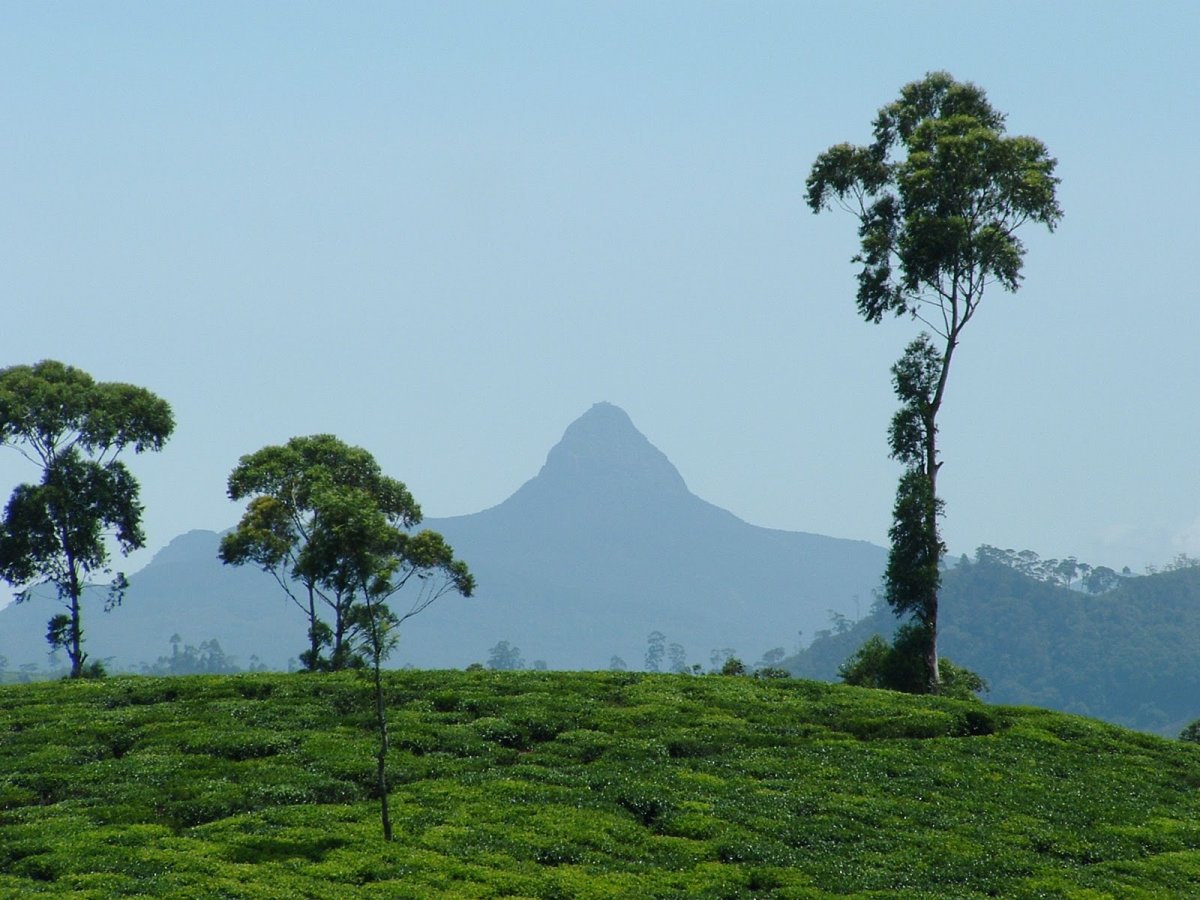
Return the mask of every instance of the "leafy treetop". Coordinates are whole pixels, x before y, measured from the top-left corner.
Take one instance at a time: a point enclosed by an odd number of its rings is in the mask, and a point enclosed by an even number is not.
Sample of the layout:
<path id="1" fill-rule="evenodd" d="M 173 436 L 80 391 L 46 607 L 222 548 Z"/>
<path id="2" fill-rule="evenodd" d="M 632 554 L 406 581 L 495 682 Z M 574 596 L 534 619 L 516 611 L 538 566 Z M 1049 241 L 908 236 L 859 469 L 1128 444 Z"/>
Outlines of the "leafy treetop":
<path id="1" fill-rule="evenodd" d="M 913 315 L 952 343 L 975 312 L 987 284 L 995 281 L 1010 292 L 1018 287 L 1025 247 L 1014 232 L 1029 220 L 1054 228 L 1063 215 L 1056 199 L 1055 163 L 1039 139 L 1005 135 L 1005 117 L 990 105 L 984 92 L 974 84 L 957 82 L 946 72 L 937 72 L 902 88 L 899 99 L 879 110 L 874 123 L 874 141 L 867 145 L 837 144 L 818 157 L 807 180 L 807 201 L 815 212 L 837 203 L 859 218 L 861 246 L 853 261 L 863 264 L 858 277 L 857 306 L 863 318 L 877 323 L 888 313 Z"/>
<path id="2" fill-rule="evenodd" d="M 98 382 L 86 372 L 54 360 L 45 360 L 32 365 L 18 365 L 0 371 L 0 444 L 12 445 L 44 466 L 74 446 L 102 461 L 114 457 L 127 446 L 137 453 L 147 450 L 161 450 L 174 428 L 172 412 L 167 403 L 144 388 L 118 382 Z"/>
<path id="3" fill-rule="evenodd" d="M 124 554 L 144 546 L 138 483 L 117 456 L 127 446 L 138 452 L 161 449 L 175 428 L 170 405 L 146 389 L 127 384 L 98 382 L 82 370 L 48 359 L 33 365 L 19 365 L 0 370 L 0 445 L 12 446 L 41 470 L 40 483 L 17 485 L 5 509 L 0 529 L 0 575 L 17 589 L 17 602 L 27 599 L 33 584 L 52 584 L 68 612 L 52 617 L 46 636 L 52 647 L 65 647 L 71 660 L 73 678 L 83 674 L 82 626 L 79 602 L 85 585 L 96 572 L 109 573 L 107 537 L 111 534 Z M 109 608 L 119 603 L 127 582 L 118 572 L 110 587 Z"/>

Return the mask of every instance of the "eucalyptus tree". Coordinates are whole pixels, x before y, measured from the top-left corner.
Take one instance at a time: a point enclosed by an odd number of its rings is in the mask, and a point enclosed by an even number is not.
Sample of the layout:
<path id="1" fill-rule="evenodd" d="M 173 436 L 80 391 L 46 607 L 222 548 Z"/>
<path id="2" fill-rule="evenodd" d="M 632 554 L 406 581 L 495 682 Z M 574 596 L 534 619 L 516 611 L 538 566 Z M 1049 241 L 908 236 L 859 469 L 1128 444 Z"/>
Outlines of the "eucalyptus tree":
<path id="1" fill-rule="evenodd" d="M 421 509 L 403 483 L 384 475 L 372 455 L 329 434 L 294 438 L 282 446 L 270 446 L 242 458 L 229 477 L 228 492 L 231 499 L 251 498 L 238 528 L 223 539 L 219 553 L 226 564 L 254 563 L 270 573 L 309 620 L 310 648 L 303 657 L 306 668 L 343 668 L 369 662 L 373 683 L 374 709 L 379 738 L 376 773 L 384 838 L 392 840 L 385 766 L 389 743 L 381 664 L 393 648 L 401 625 L 450 591 L 470 597 L 476 584 L 471 573 L 440 534 L 431 530 L 411 531 L 422 520 Z M 321 621 L 318 600 L 334 614 L 332 629 Z M 388 604 L 398 594 L 409 598 L 404 611 L 396 612 Z M 333 643 L 329 660 L 320 656 L 326 637 Z M 303 595 L 298 597 L 292 584 L 300 584 Z"/>
<path id="2" fill-rule="evenodd" d="M 351 575 L 338 569 L 337 561 L 312 543 L 321 533 L 328 506 L 337 489 L 361 490 L 391 525 L 410 529 L 422 519 L 419 506 L 402 483 L 384 475 L 374 457 L 364 449 L 347 445 L 331 434 L 295 437 L 283 445 L 271 445 L 242 457 L 228 478 L 227 494 L 235 502 L 250 498 L 237 528 L 222 539 L 218 556 L 229 565 L 255 564 L 273 577 L 289 599 L 302 611 L 308 624 L 309 648 L 299 656 L 307 670 L 346 668 L 359 662 L 349 638 L 358 586 Z M 332 616 L 332 626 L 325 621 L 324 615 Z"/>
<path id="3" fill-rule="evenodd" d="M 39 469 L 40 480 L 15 487 L 0 522 L 0 576 L 16 589 L 16 602 L 28 601 L 37 585 L 52 585 L 66 611 L 51 618 L 46 638 L 54 649 L 66 649 L 73 678 L 85 674 L 81 601 L 84 588 L 97 573 L 111 577 L 106 611 L 120 604 L 127 583 L 123 574 L 109 569 L 110 541 L 124 554 L 145 546 L 139 484 L 118 456 L 127 449 L 135 453 L 161 450 L 175 427 L 170 405 L 147 389 L 123 383 L 99 382 L 83 371 L 57 361 L 45 360 L 32 365 L 19 365 L 0 370 L 0 444 L 16 450 Z"/>
<path id="4" fill-rule="evenodd" d="M 439 533 L 426 529 L 413 534 L 398 526 L 396 519 L 377 503 L 377 496 L 364 488 L 342 485 L 327 485 L 318 490 L 312 502 L 318 511 L 306 548 L 308 572 L 320 573 L 316 578 L 324 587 L 357 595 L 362 601 L 350 607 L 351 637 L 370 661 L 376 723 L 379 739 L 376 762 L 376 781 L 384 840 L 393 840 L 386 767 L 389 739 L 381 672 L 382 662 L 396 644 L 399 626 L 447 593 L 454 592 L 466 597 L 472 596 L 476 582 L 463 561 L 456 559 L 452 548 Z M 401 613 L 390 609 L 389 600 L 405 591 L 409 599 Z"/>
<path id="5" fill-rule="evenodd" d="M 879 110 L 874 122 L 874 141 L 868 145 L 837 144 L 818 156 L 806 181 L 808 206 L 816 213 L 838 204 L 859 221 L 857 308 L 864 319 L 877 324 L 890 314 L 911 316 L 928 328 L 907 350 L 896 369 L 919 369 L 922 380 L 914 393 L 901 391 L 901 374 L 893 370 L 901 403 L 901 435 L 894 419 L 892 453 L 905 467 L 897 497 L 885 592 L 897 614 L 913 610 L 926 630 L 923 653 L 931 692 L 939 689 L 937 646 L 939 567 L 945 549 L 937 532 L 942 507 L 936 484 L 941 463 L 937 435 L 952 359 L 989 286 L 1012 292 L 1018 289 L 1026 249 L 1016 233 L 1027 222 L 1054 228 L 1063 215 L 1056 198 L 1055 162 L 1039 139 L 1005 133 L 1005 116 L 990 105 L 983 90 L 940 71 L 903 87 L 897 100 Z"/>

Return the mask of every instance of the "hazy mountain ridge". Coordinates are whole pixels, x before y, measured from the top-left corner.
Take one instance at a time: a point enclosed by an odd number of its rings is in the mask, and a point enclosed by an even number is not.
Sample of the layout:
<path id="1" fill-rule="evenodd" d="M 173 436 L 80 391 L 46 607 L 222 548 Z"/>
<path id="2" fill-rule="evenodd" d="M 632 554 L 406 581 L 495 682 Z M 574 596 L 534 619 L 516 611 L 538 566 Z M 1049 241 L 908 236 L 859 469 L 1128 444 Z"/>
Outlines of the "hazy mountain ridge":
<path id="1" fill-rule="evenodd" d="M 552 667 L 604 668 L 616 654 L 633 667 L 640 667 L 649 631 L 659 630 L 689 651 L 689 662 L 707 663 L 712 649 L 731 648 L 752 659 L 773 646 L 795 642 L 799 630 L 809 631 L 827 619 L 829 607 L 846 612 L 878 583 L 886 554 L 884 549 L 862 542 L 759 528 L 693 495 L 667 457 L 638 432 L 622 409 L 600 402 L 569 427 L 538 474 L 500 505 L 470 516 L 430 520 L 426 524 L 444 534 L 479 577 L 481 598 L 461 626 L 517 643 L 528 660 L 543 659 Z M 415 628 L 452 628 L 457 615 L 452 604 L 430 609 Z M 519 623 L 506 614 L 508 608 L 520 608 L 528 618 Z M 572 621 L 584 608 L 594 612 Z"/>
<path id="2" fill-rule="evenodd" d="M 600 402 L 569 426 L 538 473 L 501 504 L 472 515 L 428 520 L 422 525 L 443 533 L 476 575 L 480 590 L 471 601 L 449 596 L 406 624 L 394 662 L 425 667 L 457 667 L 486 659 L 489 648 L 504 639 L 519 647 L 526 659 L 561 668 L 605 668 L 615 655 L 634 668 L 641 666 L 649 632 L 658 629 L 687 650 L 689 663 L 707 664 L 711 650 L 729 648 L 752 660 L 775 645 L 792 649 L 800 630 L 810 633 L 827 620 L 830 608 L 848 615 L 878 582 L 886 551 L 868 543 L 756 527 L 690 493 L 680 473 L 617 406 Z M 192 645 L 213 637 L 243 667 L 252 656 L 281 669 L 305 647 L 303 619 L 270 576 L 250 567 L 235 570 L 217 561 L 218 534 L 195 530 L 177 537 L 134 576 L 123 607 L 107 616 L 93 597 L 85 606 L 86 648 L 95 660 L 114 656 L 118 666 L 133 667 L 168 653 L 173 633 Z M 45 663 L 44 625 L 54 611 L 51 597 L 0 611 L 0 650 L 14 667 L 25 662 Z"/>
<path id="3" fill-rule="evenodd" d="M 648 633 L 657 629 L 685 649 L 688 663 L 708 667 L 712 650 L 733 649 L 748 663 L 775 646 L 795 651 L 799 632 L 819 637 L 787 664 L 799 676 L 835 680 L 838 668 L 871 633 L 891 634 L 897 622 L 887 608 L 875 608 L 856 624 L 853 619 L 870 607 L 887 552 L 868 543 L 756 527 L 690 493 L 681 475 L 617 407 L 598 403 L 569 427 L 538 473 L 500 504 L 472 515 L 428 520 L 423 525 L 442 532 L 479 578 L 478 598 L 446 597 L 406 624 L 392 664 L 455 668 L 487 659 L 489 648 L 504 640 L 519 648 L 528 665 L 542 659 L 550 668 L 599 669 L 618 656 L 631 668 L 643 667 Z M 1080 713 L 1170 735 L 1199 715 L 1200 568 L 1122 580 L 1115 590 L 1094 597 L 1031 578 L 1007 566 L 979 561 L 947 571 L 942 591 L 942 652 L 988 679 L 993 702 L 1029 704 Z M 217 559 L 218 533 L 197 530 L 176 537 L 135 575 L 122 608 L 106 615 L 103 590 L 92 591 L 84 604 L 85 647 L 93 660 L 115 657 L 115 668 L 134 669 L 170 654 L 173 634 L 194 647 L 214 637 L 238 666 L 249 667 L 253 656 L 272 668 L 284 668 L 306 646 L 303 617 L 270 576 L 256 569 L 224 567 Z M 25 663 L 47 665 L 46 622 L 59 608 L 52 595 L 0 610 L 0 650 L 13 670 Z"/>

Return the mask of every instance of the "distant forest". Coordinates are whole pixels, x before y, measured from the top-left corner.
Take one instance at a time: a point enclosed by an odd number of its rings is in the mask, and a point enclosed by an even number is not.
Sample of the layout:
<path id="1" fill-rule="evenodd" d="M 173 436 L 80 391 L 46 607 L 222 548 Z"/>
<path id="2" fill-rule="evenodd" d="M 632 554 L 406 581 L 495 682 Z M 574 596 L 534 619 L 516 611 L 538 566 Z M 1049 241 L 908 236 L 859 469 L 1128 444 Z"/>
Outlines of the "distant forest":
<path id="1" fill-rule="evenodd" d="M 216 638 L 201 641 L 198 645 L 184 643 L 180 635 L 176 634 L 171 637 L 169 652 L 159 656 L 153 663 L 143 662 L 127 674 L 158 675 L 229 674 L 247 671 L 267 671 L 268 667 L 255 656 L 251 657 L 246 665 L 240 665 L 235 658 L 227 655 Z M 69 676 L 69 669 L 59 653 L 50 652 L 46 668 L 28 662 L 11 668 L 7 658 L 0 654 L 0 683 L 22 683 Z M 118 668 L 113 671 L 118 674 L 122 669 Z"/>
<path id="2" fill-rule="evenodd" d="M 947 658 L 982 675 L 989 684 L 988 702 L 1040 706 L 1099 718 L 1134 728 L 1174 736 L 1200 713 L 1200 673 L 1195 665 L 1196 648 L 1200 645 L 1200 562 L 1184 556 L 1144 577 L 1081 565 L 1075 561 L 1042 560 L 1028 550 L 1018 553 L 982 546 L 973 560 L 965 558 L 943 574 L 942 651 Z M 782 662 L 797 677 L 836 681 L 839 668 L 873 633 L 890 638 L 899 624 L 889 607 L 878 601 L 866 617 L 854 623 L 839 615 L 805 649 Z"/>

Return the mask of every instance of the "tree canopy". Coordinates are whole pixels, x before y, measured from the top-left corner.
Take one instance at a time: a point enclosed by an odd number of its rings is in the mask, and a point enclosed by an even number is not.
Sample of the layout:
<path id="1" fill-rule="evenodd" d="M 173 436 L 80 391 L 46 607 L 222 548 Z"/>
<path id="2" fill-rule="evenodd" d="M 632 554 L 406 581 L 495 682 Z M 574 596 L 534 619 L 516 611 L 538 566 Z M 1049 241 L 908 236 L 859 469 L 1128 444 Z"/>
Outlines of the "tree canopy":
<path id="1" fill-rule="evenodd" d="M 992 107 L 981 89 L 938 71 L 903 87 L 897 100 L 879 110 L 874 122 L 874 141 L 868 145 L 837 144 L 818 156 L 807 179 L 807 202 L 815 213 L 837 204 L 859 220 L 857 309 L 864 319 L 877 324 L 888 314 L 913 316 L 941 339 L 923 331 L 893 368 L 893 384 L 901 404 L 889 432 L 892 455 L 905 466 L 896 499 L 885 590 L 897 615 L 914 612 L 923 625 L 925 663 L 930 691 L 939 690 L 937 648 L 938 574 L 945 549 L 937 530 L 943 504 L 936 488 L 940 461 L 937 420 L 943 403 L 952 359 L 966 324 L 973 318 L 989 284 L 1013 293 L 1020 284 L 1025 248 L 1016 232 L 1029 221 L 1053 229 L 1063 215 L 1056 198 L 1055 161 L 1037 138 L 1005 134 L 1005 116 Z"/>
<path id="2" fill-rule="evenodd" d="M 429 530 L 410 532 L 422 519 L 420 508 L 403 483 L 384 475 L 372 455 L 329 434 L 293 438 L 284 446 L 269 446 L 242 458 L 228 479 L 228 495 L 235 500 L 251 497 L 238 528 L 223 539 L 218 555 L 227 564 L 255 563 L 271 574 L 309 619 L 310 648 L 301 657 L 306 669 L 336 669 L 369 665 L 373 681 L 374 711 L 379 740 L 376 762 L 376 781 L 384 839 L 392 840 L 386 771 L 389 740 L 380 666 L 396 642 L 398 626 L 450 591 L 471 597 L 475 579 L 439 533 Z M 408 588 L 412 598 L 407 610 L 397 615 L 388 605 L 389 599 Z M 320 617 L 318 599 L 334 614 L 332 629 Z M 304 597 L 297 597 L 291 584 L 302 584 Z M 331 642 L 333 650 L 327 659 L 320 652 Z"/>
<path id="3" fill-rule="evenodd" d="M 858 218 L 861 246 L 853 261 L 863 264 L 858 277 L 857 305 L 863 318 L 876 323 L 889 313 L 914 315 L 949 342 L 956 342 L 963 327 L 973 316 L 988 284 L 997 283 L 1009 292 L 1018 289 L 1025 249 L 1015 232 L 1028 221 L 1054 228 L 1063 215 L 1056 198 L 1055 162 L 1039 139 L 1005 135 L 1005 116 L 992 108 L 983 90 L 938 71 L 903 87 L 897 100 L 879 110 L 874 122 L 874 141 L 867 145 L 838 144 L 819 155 L 806 181 L 808 205 L 817 212 L 836 202 Z"/>
<path id="4" fill-rule="evenodd" d="M 40 481 L 16 486 L 6 507 L 0 531 L 0 575 L 15 588 L 18 603 L 28 599 L 33 588 L 44 583 L 54 587 L 66 610 L 50 619 L 47 638 L 52 647 L 67 650 L 73 678 L 84 674 L 83 632 L 80 605 L 82 593 L 93 574 L 109 574 L 109 537 L 123 554 L 144 546 L 138 483 L 117 456 L 128 447 L 135 453 L 161 449 L 175 427 L 170 406 L 148 390 L 128 384 L 96 382 L 88 373 L 54 360 L 0 369 L 0 444 L 14 448 L 40 469 Z M 126 582 L 119 572 L 110 583 L 109 608 L 120 603 Z"/>
<path id="5" fill-rule="evenodd" d="M 269 446 L 242 457 L 228 478 L 228 496 L 234 500 L 250 499 L 237 528 L 221 540 L 220 558 L 229 565 L 255 564 L 270 573 L 308 619 L 310 643 L 301 660 L 307 669 L 338 669 L 363 662 L 353 631 L 362 623 L 360 606 L 369 598 L 388 598 L 414 581 L 421 586 L 405 618 L 418 612 L 449 589 L 468 596 L 474 587 L 471 575 L 438 533 L 427 530 L 409 533 L 422 519 L 421 509 L 404 484 L 383 474 L 374 457 L 364 449 L 348 445 L 331 434 L 291 438 L 286 444 Z"/>

